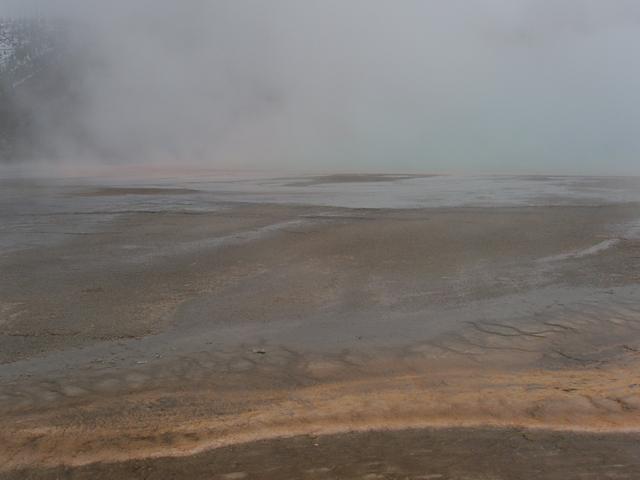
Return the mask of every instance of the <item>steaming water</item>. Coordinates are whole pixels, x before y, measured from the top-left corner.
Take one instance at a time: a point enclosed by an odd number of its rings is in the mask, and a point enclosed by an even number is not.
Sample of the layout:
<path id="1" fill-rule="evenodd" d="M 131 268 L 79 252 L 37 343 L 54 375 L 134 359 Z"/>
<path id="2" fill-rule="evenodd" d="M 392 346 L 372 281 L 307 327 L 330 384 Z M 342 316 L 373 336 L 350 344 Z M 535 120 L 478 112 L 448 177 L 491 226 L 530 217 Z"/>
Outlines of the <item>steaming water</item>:
<path id="1" fill-rule="evenodd" d="M 139 179 L 130 177 L 126 179 L 88 178 L 77 180 L 0 180 L 0 253 L 56 242 L 72 236 L 95 234 L 102 224 L 110 222 L 118 216 L 130 213 L 151 214 L 170 212 L 192 214 L 215 211 L 240 202 L 290 204 L 331 207 L 360 208 L 514 207 L 529 206 L 621 204 L 640 201 L 640 178 L 600 177 L 452 176 L 418 177 L 382 182 L 380 177 L 354 177 L 352 182 L 330 183 L 331 178 L 307 177 L 222 176 L 214 173 L 207 175 L 200 173 L 196 176 L 186 175 L 169 179 Z M 120 187 L 188 188 L 195 191 L 180 195 L 156 193 L 152 194 L 89 196 L 77 195 L 103 187 Z"/>

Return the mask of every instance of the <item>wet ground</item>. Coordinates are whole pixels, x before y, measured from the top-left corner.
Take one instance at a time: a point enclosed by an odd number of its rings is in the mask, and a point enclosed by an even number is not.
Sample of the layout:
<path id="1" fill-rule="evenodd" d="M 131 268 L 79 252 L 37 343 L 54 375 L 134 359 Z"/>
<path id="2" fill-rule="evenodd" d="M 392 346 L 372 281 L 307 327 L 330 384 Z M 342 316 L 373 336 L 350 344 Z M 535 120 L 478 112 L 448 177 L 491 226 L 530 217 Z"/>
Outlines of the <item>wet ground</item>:
<path id="1" fill-rule="evenodd" d="M 640 459 L 637 454 L 638 435 L 614 435 L 550 433 L 515 430 L 444 429 L 440 430 L 414 430 L 314 437 L 307 436 L 258 442 L 219 449 L 185 458 L 166 458 L 155 460 L 140 460 L 114 464 L 95 464 L 77 469 L 57 468 L 48 470 L 24 471 L 6 475 L 7 479 L 34 480 L 54 478 L 98 480 L 140 478 L 159 479 L 206 478 L 216 480 L 269 479 L 356 479 L 371 480 L 394 479 L 429 480 L 465 479 L 470 480 L 540 478 L 553 480 L 578 479 L 637 479 L 640 475 Z"/>
<path id="2" fill-rule="evenodd" d="M 259 471 L 274 472 L 259 478 L 464 478 L 542 478 L 586 478 L 598 466 L 599 478 L 635 478 L 640 451 L 634 433 L 640 428 L 640 202 L 640 180 L 619 178 L 366 176 L 339 176 L 269 179 L 167 179 L 142 182 L 89 179 L 78 181 L 3 182 L 0 243 L 0 414 L 3 420 L 0 456 L 6 478 L 80 478 L 112 474 L 119 478 L 200 478 L 255 478 Z M 384 429 L 387 433 L 341 434 Z M 371 455 L 384 459 L 375 467 Z"/>

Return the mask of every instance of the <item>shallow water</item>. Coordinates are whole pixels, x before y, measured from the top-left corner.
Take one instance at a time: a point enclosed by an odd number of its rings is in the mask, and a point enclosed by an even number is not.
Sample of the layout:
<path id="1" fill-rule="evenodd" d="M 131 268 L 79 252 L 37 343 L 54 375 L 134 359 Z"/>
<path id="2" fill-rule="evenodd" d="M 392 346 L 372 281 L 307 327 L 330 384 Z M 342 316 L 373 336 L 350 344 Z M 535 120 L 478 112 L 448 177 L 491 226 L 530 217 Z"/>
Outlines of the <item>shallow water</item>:
<path id="1" fill-rule="evenodd" d="M 4 468 L 86 463 L 194 453 L 204 449 L 295 434 L 412 427 L 492 425 L 564 429 L 638 430 L 637 364 L 639 317 L 638 179 L 557 177 L 393 177 L 343 175 L 317 178 L 212 177 L 141 180 L 100 178 L 58 181 L 5 181 L 0 190 L 0 266 L 5 280 L 0 289 L 0 405 L 5 427 L 0 436 Z"/>
<path id="2" fill-rule="evenodd" d="M 178 176 L 168 179 L 112 178 L 100 177 L 78 179 L 0 180 L 0 253 L 57 243 L 71 236 L 91 235 L 103 224 L 113 221 L 119 215 L 134 213 L 148 214 L 171 213 L 197 214 L 216 211 L 235 203 L 288 204 L 365 209 L 447 208 L 466 207 L 507 207 L 569 205 L 606 205 L 640 202 L 640 178 L 536 176 L 440 176 L 391 179 L 353 176 L 354 181 L 331 183 L 331 177 L 290 177 L 268 178 L 261 176 L 220 176 L 212 175 Z M 121 194 L 102 194 L 95 188 L 118 187 Z M 161 189 L 189 188 L 180 194 L 168 190 L 163 194 Z M 138 188 L 154 188 L 153 193 L 146 194 Z M 126 194 L 129 187 L 134 194 Z"/>
<path id="3" fill-rule="evenodd" d="M 231 183 L 209 181 L 186 182 L 180 184 L 208 191 L 225 201 L 244 201 L 264 203 L 293 203 L 351 208 L 429 208 L 452 207 L 500 207 L 602 204 L 634 202 L 640 201 L 640 180 L 598 179 L 591 177 L 529 177 L 507 176 L 432 176 L 434 177 L 401 179 L 387 182 L 378 181 L 345 183 L 323 183 L 301 187 L 291 183 L 291 179 L 257 180 L 240 181 Z"/>

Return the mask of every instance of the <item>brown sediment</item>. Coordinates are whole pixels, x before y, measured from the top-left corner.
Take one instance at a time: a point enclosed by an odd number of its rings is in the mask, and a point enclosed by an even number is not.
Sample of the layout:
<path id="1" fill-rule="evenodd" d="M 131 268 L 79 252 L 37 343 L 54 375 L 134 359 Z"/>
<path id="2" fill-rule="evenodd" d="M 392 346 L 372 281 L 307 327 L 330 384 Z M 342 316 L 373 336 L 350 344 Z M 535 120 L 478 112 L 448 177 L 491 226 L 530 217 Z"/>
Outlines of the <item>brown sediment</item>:
<path id="1" fill-rule="evenodd" d="M 0 416 L 0 464 L 6 475 L 20 475 L 20 468 L 52 468 L 49 478 L 56 478 L 59 466 L 95 465 L 99 462 L 127 462 L 189 456 L 214 449 L 227 456 L 225 448 L 258 441 L 270 442 L 302 435 L 335 435 L 342 432 L 460 427 L 471 434 L 482 427 L 499 428 L 487 437 L 499 440 L 514 428 L 561 432 L 598 432 L 604 440 L 640 430 L 638 252 L 639 240 L 620 238 L 605 248 L 591 249 L 613 235 L 610 227 L 634 218 L 634 207 L 583 207 L 370 211 L 267 205 L 244 205 L 200 215 L 122 216 L 94 235 L 0 257 L 4 281 L 0 286 Z"/>
<path id="2" fill-rule="evenodd" d="M 259 391 L 252 394 L 245 391 L 140 392 L 117 399 L 108 396 L 75 407 L 65 414 L 60 410 L 8 418 L 3 427 L 1 462 L 5 471 L 27 466 L 83 465 L 98 462 L 118 462 L 136 459 L 191 455 L 211 449 L 261 440 L 302 435 L 327 435 L 348 432 L 415 428 L 486 427 L 538 429 L 554 431 L 611 433 L 640 432 L 640 386 L 639 381 L 637 359 L 630 358 L 625 362 L 598 369 L 524 370 L 509 372 L 490 369 L 441 369 L 431 372 L 330 383 L 295 389 Z M 235 405 L 230 412 L 216 414 L 210 406 L 222 404 Z M 141 406 L 163 404 L 167 406 L 159 411 L 141 411 Z M 96 419 L 97 423 L 86 423 L 81 419 Z"/>
<path id="3" fill-rule="evenodd" d="M 446 209 L 403 211 L 360 211 L 263 205 L 247 206 L 195 216 L 171 212 L 157 217 L 139 214 L 124 215 L 106 229 L 94 235 L 71 237 L 63 245 L 29 250 L 1 257 L 3 277 L 0 292 L 3 303 L 14 306 L 0 317 L 5 333 L 23 337 L 0 337 L 0 362 L 14 361 L 47 352 L 112 339 L 138 337 L 162 330 L 177 319 L 171 317 L 178 307 L 190 301 L 211 298 L 203 308 L 217 329 L 220 323 L 269 323 L 276 319 L 305 319 L 311 325 L 318 323 L 311 317 L 366 314 L 370 318 L 383 318 L 389 314 L 424 311 L 426 330 L 443 308 L 528 291 L 550 284 L 601 286 L 624 285 L 640 280 L 633 258 L 639 242 L 625 241 L 602 253 L 557 265 L 536 262 L 552 255 L 587 248 L 602 241 L 599 237 L 611 223 L 622 223 L 637 214 L 636 207 L 480 209 Z M 374 326 L 362 325 L 364 337 L 378 334 Z M 273 225 L 282 225 L 270 235 L 253 234 Z M 240 241 L 247 234 L 254 235 L 250 243 Z M 46 332 L 65 333 L 55 339 Z M 318 338 L 342 337 L 331 333 Z M 327 212 L 344 216 L 319 216 Z M 228 239 L 227 243 L 215 243 L 220 238 Z"/>
<path id="4" fill-rule="evenodd" d="M 39 480 L 65 478 L 84 480 L 153 478 L 159 480 L 182 478 L 203 478 L 217 480 L 240 480 L 245 479 L 276 480 L 305 478 L 313 480 L 344 479 L 480 480 L 493 479 L 507 480 L 529 478 L 534 474 L 536 479 L 558 480 L 596 478 L 637 479 L 640 473 L 640 464 L 636 446 L 640 436 L 632 434 L 582 434 L 514 429 L 467 429 L 418 429 L 354 433 L 325 436 L 302 436 L 263 441 L 221 448 L 189 457 L 170 457 L 113 463 L 100 463 L 74 468 L 67 467 L 22 469 L 5 475 L 6 480 Z"/>

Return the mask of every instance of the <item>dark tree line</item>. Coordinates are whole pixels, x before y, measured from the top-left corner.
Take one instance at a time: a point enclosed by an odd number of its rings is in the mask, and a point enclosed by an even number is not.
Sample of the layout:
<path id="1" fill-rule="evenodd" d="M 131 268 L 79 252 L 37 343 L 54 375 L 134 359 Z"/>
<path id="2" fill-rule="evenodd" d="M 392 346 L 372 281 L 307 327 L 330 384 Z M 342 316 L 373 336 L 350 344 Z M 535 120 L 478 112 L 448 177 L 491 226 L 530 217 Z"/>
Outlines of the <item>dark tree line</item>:
<path id="1" fill-rule="evenodd" d="M 58 66 L 60 61 L 61 43 L 60 29 L 54 22 L 43 19 L 0 19 L 0 162 L 6 163 L 18 161 L 33 154 L 37 143 L 36 125 L 38 120 L 40 102 L 49 89 L 53 88 L 59 76 Z"/>

